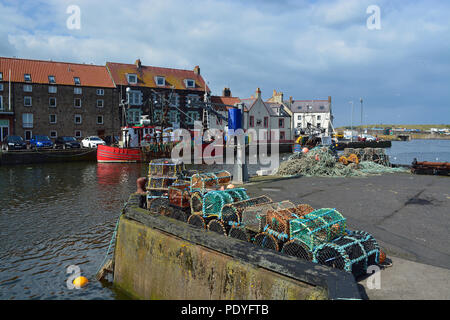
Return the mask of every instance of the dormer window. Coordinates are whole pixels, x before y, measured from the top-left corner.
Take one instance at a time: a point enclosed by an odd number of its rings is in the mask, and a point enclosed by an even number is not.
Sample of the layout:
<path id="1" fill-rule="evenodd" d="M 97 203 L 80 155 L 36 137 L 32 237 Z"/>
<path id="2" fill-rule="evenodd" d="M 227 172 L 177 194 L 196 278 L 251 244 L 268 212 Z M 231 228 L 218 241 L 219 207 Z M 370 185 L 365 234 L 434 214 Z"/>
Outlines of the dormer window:
<path id="1" fill-rule="evenodd" d="M 185 86 L 188 88 L 195 88 L 195 80 L 191 79 L 185 79 Z"/>
<path id="2" fill-rule="evenodd" d="M 161 76 L 157 76 L 156 78 L 155 76 L 155 81 L 158 86 L 164 86 L 165 84 L 165 78 Z"/>
<path id="3" fill-rule="evenodd" d="M 320 107 L 320 110 L 324 110 L 325 108 L 322 104 Z"/>
<path id="4" fill-rule="evenodd" d="M 31 75 L 29 74 L 24 74 L 24 81 L 27 82 L 31 82 Z"/>
<path id="5" fill-rule="evenodd" d="M 127 80 L 129 84 L 136 84 L 137 82 L 137 75 L 135 74 L 127 74 Z"/>
<path id="6" fill-rule="evenodd" d="M 74 81 L 75 85 L 80 85 L 81 84 L 80 79 L 79 77 L 74 77 Z"/>
<path id="7" fill-rule="evenodd" d="M 50 84 L 52 84 L 56 83 L 55 78 L 55 76 L 49 75 L 48 78 Z"/>

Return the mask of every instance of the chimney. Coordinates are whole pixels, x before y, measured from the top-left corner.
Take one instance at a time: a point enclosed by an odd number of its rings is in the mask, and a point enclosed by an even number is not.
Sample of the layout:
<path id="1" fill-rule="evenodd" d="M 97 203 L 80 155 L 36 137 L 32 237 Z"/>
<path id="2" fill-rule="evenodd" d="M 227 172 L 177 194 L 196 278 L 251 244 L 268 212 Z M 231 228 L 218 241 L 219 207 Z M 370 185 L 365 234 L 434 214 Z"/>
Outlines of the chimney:
<path id="1" fill-rule="evenodd" d="M 331 96 L 328 96 L 328 103 L 331 104 Z"/>
<path id="2" fill-rule="evenodd" d="M 139 59 L 138 58 L 135 62 L 135 64 L 137 68 L 138 71 L 142 70 L 141 69 L 141 60 Z"/>
<path id="3" fill-rule="evenodd" d="M 255 96 L 256 99 L 261 98 L 261 91 L 259 87 L 258 87 L 256 91 Z"/>
<path id="4" fill-rule="evenodd" d="M 231 97 L 232 95 L 231 96 L 231 92 L 230 88 L 226 88 L 226 86 L 223 90 L 222 96 L 225 97 Z"/>
<path id="5" fill-rule="evenodd" d="M 200 67 L 199 66 L 195 66 L 194 68 L 194 72 L 196 75 L 200 75 Z"/>
<path id="6" fill-rule="evenodd" d="M 289 105 L 292 105 L 293 101 L 293 97 L 291 95 L 289 98 Z"/>

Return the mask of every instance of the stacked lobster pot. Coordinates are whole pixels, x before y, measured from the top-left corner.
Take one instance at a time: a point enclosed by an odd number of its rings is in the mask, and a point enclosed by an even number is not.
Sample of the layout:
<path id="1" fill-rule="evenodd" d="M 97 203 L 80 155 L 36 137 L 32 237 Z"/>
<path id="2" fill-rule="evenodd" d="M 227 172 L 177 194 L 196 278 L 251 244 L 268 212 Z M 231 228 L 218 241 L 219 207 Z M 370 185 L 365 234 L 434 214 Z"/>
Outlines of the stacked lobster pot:
<path id="1" fill-rule="evenodd" d="M 183 185 L 183 181 L 182 179 L 185 169 L 183 162 L 176 162 L 169 159 L 154 159 L 149 164 L 147 190 L 147 209 L 152 212 L 164 215 L 170 215 L 169 201 L 170 189 L 172 187 Z"/>

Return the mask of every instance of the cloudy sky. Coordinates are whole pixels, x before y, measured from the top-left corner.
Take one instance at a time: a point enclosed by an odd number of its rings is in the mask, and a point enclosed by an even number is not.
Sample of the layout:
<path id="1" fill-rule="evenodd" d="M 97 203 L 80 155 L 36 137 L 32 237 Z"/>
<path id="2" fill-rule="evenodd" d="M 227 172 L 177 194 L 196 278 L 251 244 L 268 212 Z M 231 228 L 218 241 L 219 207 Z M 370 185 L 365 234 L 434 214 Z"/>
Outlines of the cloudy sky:
<path id="1" fill-rule="evenodd" d="M 351 105 L 348 101 L 354 101 L 354 124 L 360 124 L 360 96 L 364 101 L 364 122 L 374 124 L 385 123 L 402 124 L 450 124 L 450 2 L 446 0 L 335 0 L 241 0 L 150 1 L 34 0 L 0 0 L 0 56 L 99 64 L 103 65 L 107 61 L 133 63 L 138 58 L 146 65 L 191 69 L 200 64 L 202 74 L 215 94 L 220 94 L 223 87 L 229 86 L 234 96 L 249 97 L 260 86 L 264 98 L 269 98 L 274 89 L 300 100 L 332 97 L 336 126 L 349 125 L 351 120 Z M 80 29 L 69 29 L 66 21 L 73 22 L 67 10 L 73 4 L 80 8 Z M 373 11 L 366 12 L 371 4 L 380 7 L 380 29 L 367 28 L 373 24 Z"/>

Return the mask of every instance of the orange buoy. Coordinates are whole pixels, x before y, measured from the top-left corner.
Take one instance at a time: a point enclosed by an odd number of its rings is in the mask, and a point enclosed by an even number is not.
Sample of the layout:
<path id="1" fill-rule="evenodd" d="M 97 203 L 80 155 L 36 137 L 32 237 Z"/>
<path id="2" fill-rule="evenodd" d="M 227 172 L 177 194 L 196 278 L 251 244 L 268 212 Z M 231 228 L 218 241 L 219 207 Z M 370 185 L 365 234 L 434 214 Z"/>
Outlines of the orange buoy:
<path id="1" fill-rule="evenodd" d="M 78 288 L 82 288 L 83 287 L 88 283 L 88 279 L 85 277 L 81 276 L 76 278 L 73 280 L 73 285 Z"/>
<path id="2" fill-rule="evenodd" d="M 385 262 L 386 258 L 386 254 L 380 249 L 379 258 L 379 263 L 381 264 Z"/>
<path id="3" fill-rule="evenodd" d="M 228 184 L 230 185 L 227 185 L 227 189 L 232 189 L 236 187 L 232 184 Z"/>
<path id="4" fill-rule="evenodd" d="M 318 161 L 319 161 L 319 157 L 316 153 L 315 160 Z"/>
<path id="5" fill-rule="evenodd" d="M 309 149 L 305 147 L 305 148 L 302 149 L 303 154 L 304 153 L 308 153 L 309 151 Z"/>

